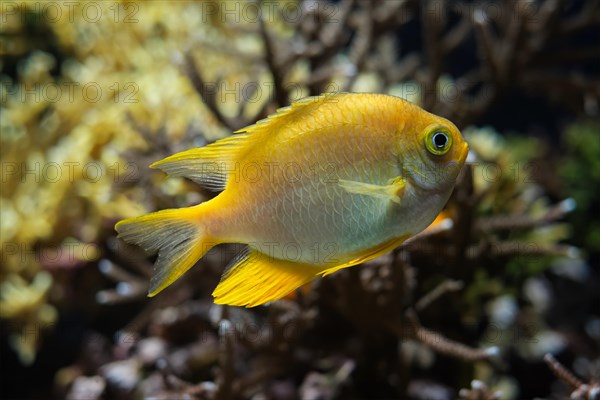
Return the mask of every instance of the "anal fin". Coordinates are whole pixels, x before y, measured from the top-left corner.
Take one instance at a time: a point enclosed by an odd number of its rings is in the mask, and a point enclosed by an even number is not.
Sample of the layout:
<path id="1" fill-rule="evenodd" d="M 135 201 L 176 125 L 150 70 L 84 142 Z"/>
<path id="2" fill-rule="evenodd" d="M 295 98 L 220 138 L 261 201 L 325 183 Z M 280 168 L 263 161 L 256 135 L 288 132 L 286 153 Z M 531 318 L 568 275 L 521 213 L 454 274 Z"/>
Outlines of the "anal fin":
<path id="1" fill-rule="evenodd" d="M 341 269 L 350 267 L 359 264 L 363 263 L 378 257 L 387 253 L 397 247 L 410 237 L 410 235 L 406 235 L 399 238 L 393 239 L 378 246 L 373 248 L 361 255 L 352 260 L 340 265 L 326 269 L 321 272 L 322 276 L 326 276 L 335 272 Z"/>
<path id="2" fill-rule="evenodd" d="M 234 261 L 234 265 L 224 274 L 219 284 L 213 293 L 214 301 L 217 304 L 252 307 L 282 298 L 297 288 L 316 278 L 323 268 L 307 264 L 298 263 L 271 257 L 254 249 L 250 250 Z"/>

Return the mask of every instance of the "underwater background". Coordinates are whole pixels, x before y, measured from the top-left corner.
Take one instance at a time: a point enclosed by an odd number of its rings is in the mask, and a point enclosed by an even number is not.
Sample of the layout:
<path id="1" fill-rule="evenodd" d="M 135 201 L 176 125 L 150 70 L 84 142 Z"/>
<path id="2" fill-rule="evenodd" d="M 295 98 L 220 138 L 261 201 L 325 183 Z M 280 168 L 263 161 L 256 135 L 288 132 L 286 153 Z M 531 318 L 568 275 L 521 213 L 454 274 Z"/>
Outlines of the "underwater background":
<path id="1" fill-rule="evenodd" d="M 597 1 L 351 1 L 107 1 L 3 1 L 0 5 L 0 253 L 0 395 L 2 399 L 406 399 L 585 399 L 600 395 L 600 9 Z M 218 140 L 305 96 L 338 91 L 389 93 L 404 98 L 456 123 L 469 143 L 472 153 L 444 213 L 453 220 L 452 228 L 433 232 L 387 255 L 319 280 L 272 304 L 251 309 L 214 305 L 210 294 L 225 267 L 242 248 L 234 245 L 220 245 L 177 282 L 153 299 L 146 298 L 153 258 L 116 239 L 115 222 L 161 209 L 194 205 L 216 195 L 185 179 L 169 178 L 147 166 L 171 154 Z"/>

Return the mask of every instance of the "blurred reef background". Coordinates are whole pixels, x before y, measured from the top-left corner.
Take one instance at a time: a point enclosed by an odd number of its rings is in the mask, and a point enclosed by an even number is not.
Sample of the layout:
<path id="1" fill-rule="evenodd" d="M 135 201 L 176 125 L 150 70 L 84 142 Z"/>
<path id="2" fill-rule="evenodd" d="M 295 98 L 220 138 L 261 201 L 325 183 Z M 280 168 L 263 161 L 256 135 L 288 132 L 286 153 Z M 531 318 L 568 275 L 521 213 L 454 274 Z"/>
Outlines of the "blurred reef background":
<path id="1" fill-rule="evenodd" d="M 387 1 L 116 1 L 4 1 L 0 3 L 1 257 L 0 269 L 1 399 L 7 399 L 359 399 L 584 399 L 600 397 L 600 4 L 596 1 Z M 156 298 L 145 297 L 153 259 L 115 239 L 114 222 L 154 210 L 195 204 L 215 196 L 190 182 L 147 169 L 148 164 L 176 152 L 214 142 L 300 98 L 329 91 L 381 92 L 401 96 L 457 123 L 473 151 L 443 216 L 453 219 L 452 227 L 436 225 L 418 239 L 373 262 L 323 278 L 280 301 L 253 309 L 215 306 L 210 295 L 223 270 L 240 246 L 222 246 Z"/>

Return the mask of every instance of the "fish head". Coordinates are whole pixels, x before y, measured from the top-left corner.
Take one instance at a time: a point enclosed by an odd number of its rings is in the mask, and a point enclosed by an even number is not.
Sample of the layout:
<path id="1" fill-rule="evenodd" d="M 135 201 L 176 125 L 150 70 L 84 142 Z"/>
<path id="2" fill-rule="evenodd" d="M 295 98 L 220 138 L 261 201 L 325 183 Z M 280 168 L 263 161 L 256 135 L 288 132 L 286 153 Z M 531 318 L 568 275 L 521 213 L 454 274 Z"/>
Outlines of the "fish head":
<path id="1" fill-rule="evenodd" d="M 452 122 L 432 114 L 426 113 L 411 128 L 410 150 L 404 158 L 403 173 L 414 185 L 423 190 L 449 194 L 454 186 L 467 157 L 469 147 L 459 130 Z"/>

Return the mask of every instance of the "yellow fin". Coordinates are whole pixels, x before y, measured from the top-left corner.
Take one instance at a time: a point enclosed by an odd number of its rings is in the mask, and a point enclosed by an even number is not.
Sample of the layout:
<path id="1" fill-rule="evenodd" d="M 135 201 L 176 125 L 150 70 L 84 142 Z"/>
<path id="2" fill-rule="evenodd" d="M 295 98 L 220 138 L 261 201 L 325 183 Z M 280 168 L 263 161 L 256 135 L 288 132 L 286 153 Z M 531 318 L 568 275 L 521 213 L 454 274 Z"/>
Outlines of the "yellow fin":
<path id="1" fill-rule="evenodd" d="M 220 283 L 213 292 L 214 302 L 218 304 L 252 307 L 282 298 L 297 288 L 317 277 L 322 268 L 307 264 L 303 264 L 274 258 L 252 249 L 250 249 L 234 261 L 232 266 L 223 276 Z"/>
<path id="2" fill-rule="evenodd" d="M 311 96 L 295 101 L 291 105 L 277 109 L 275 113 L 264 119 L 260 120 L 254 124 L 236 131 L 235 133 L 240 133 L 244 132 L 251 133 L 255 135 L 264 132 L 268 133 L 272 132 L 276 132 L 284 126 L 290 124 L 296 123 L 301 118 L 319 107 L 323 104 L 329 102 L 336 103 L 340 97 L 349 93 L 337 92 L 335 93 L 327 93 L 316 96 Z"/>
<path id="3" fill-rule="evenodd" d="M 361 182 L 339 179 L 339 185 L 350 193 L 358 194 L 376 197 L 392 201 L 399 204 L 406 184 L 402 178 L 398 177 L 390 184 L 385 186 Z"/>
<path id="4" fill-rule="evenodd" d="M 302 99 L 293 103 L 289 106 L 278 109 L 276 113 L 252 125 L 236 131 L 234 135 L 220 140 L 201 148 L 196 148 L 175 154 L 154 163 L 149 167 L 160 169 L 172 176 L 179 176 L 188 178 L 211 190 L 220 191 L 225 188 L 229 174 L 237 169 L 235 163 L 242 159 L 244 154 L 256 146 L 260 146 L 273 134 L 281 130 L 284 126 L 294 123 L 324 103 L 338 101 L 339 96 L 345 95 L 345 93 L 331 93 Z"/>
<path id="5" fill-rule="evenodd" d="M 151 164 L 150 167 L 160 169 L 172 176 L 179 176 L 188 178 L 200 184 L 208 189 L 218 191 L 223 190 L 226 184 L 228 174 L 235 169 L 234 163 L 238 154 L 248 141 L 248 135 L 244 134 L 236 134 L 200 148 L 195 148 L 172 155 L 164 159 Z"/>
<path id="6" fill-rule="evenodd" d="M 412 235 L 406 235 L 399 238 L 391 240 L 371 249 L 363 254 L 352 260 L 348 262 L 341 265 L 326 269 L 327 270 L 322 271 L 322 275 L 323 277 L 333 273 L 341 269 L 350 267 L 359 264 L 363 263 L 378 257 L 387 253 L 397 247 Z"/>
<path id="7" fill-rule="evenodd" d="M 148 296 L 152 297 L 164 289 L 186 272 L 190 268 L 212 247 L 218 243 L 212 243 L 205 233 L 203 225 L 200 219 L 201 215 L 201 206 L 186 208 L 164 210 L 139 217 L 122 220 L 116 224 L 115 228 L 119 234 L 118 237 L 130 243 L 138 245 L 148 251 L 154 253 L 158 252 L 158 257 L 155 263 Z"/>

